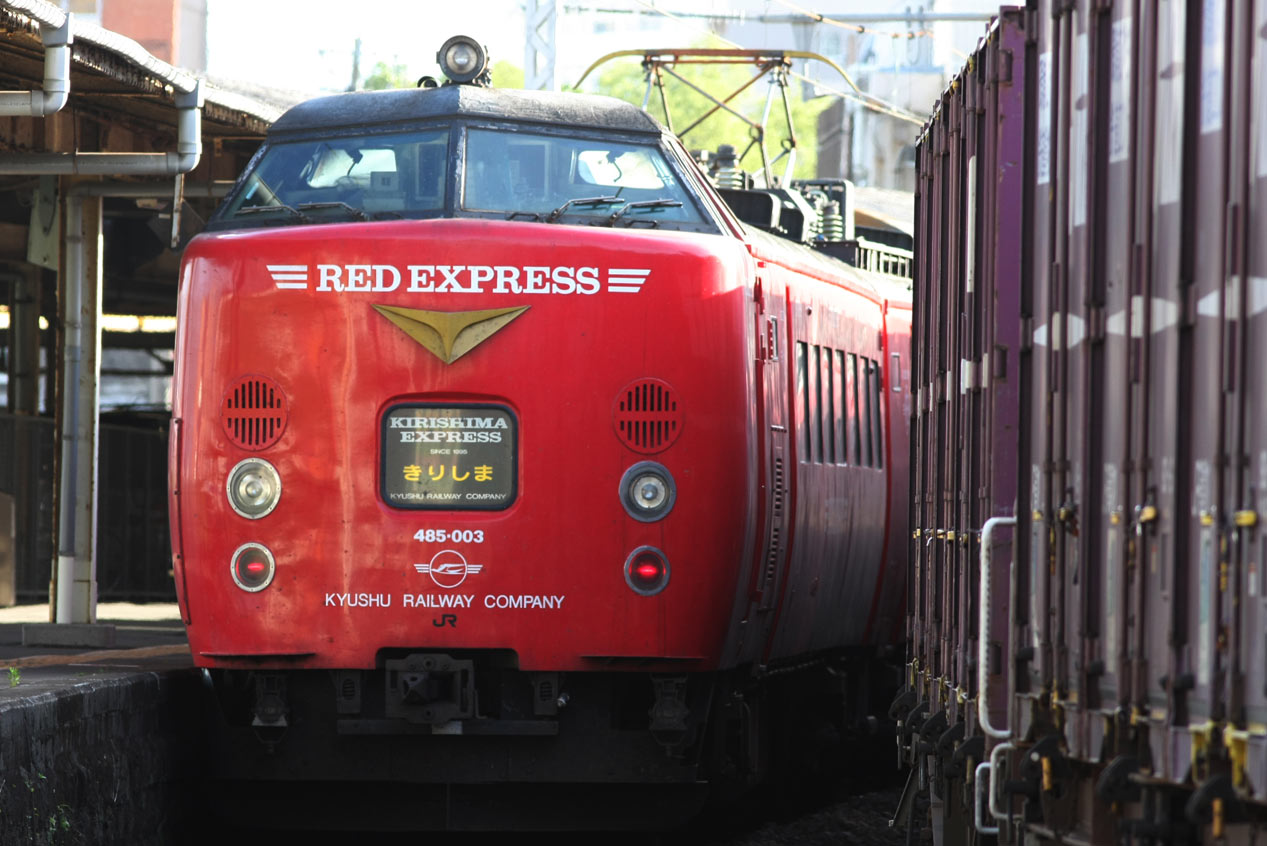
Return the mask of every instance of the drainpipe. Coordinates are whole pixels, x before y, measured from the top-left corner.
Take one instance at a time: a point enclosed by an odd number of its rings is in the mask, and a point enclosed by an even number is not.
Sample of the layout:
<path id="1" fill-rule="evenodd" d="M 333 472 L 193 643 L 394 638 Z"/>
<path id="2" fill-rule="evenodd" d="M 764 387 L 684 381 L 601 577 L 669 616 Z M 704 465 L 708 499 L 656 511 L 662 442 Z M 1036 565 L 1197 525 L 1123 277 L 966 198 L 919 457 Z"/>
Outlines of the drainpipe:
<path id="1" fill-rule="evenodd" d="M 41 36 L 45 49 L 45 65 L 43 91 L 0 91 L 0 116 L 48 116 L 62 109 L 68 101 L 70 84 L 71 44 L 73 40 L 71 24 L 72 16 L 68 15 L 60 28 L 42 24 L 40 28 Z"/>
<path id="2" fill-rule="evenodd" d="M 65 200 L 65 253 L 66 293 L 62 371 L 62 425 L 59 482 L 59 542 L 54 597 L 53 619 L 57 623 L 91 624 L 96 622 L 96 524 L 98 492 L 99 408 L 103 274 L 101 256 L 101 197 L 171 197 L 171 184 L 98 182 L 77 185 L 67 192 Z M 84 201 L 96 203 L 94 231 L 84 232 Z M 87 272 L 89 250 L 98 250 L 91 279 Z"/>
<path id="3" fill-rule="evenodd" d="M 84 232 L 83 197 L 71 194 L 65 201 L 65 297 L 62 372 L 62 410 L 57 571 L 55 575 L 55 623 L 96 623 L 96 565 L 95 544 L 99 416 L 99 382 L 101 343 L 102 284 L 101 249 L 101 201 L 97 198 L 94 231 Z M 89 248 L 97 250 L 94 279 L 86 278 L 86 253 Z"/>
<path id="4" fill-rule="evenodd" d="M 201 111 L 204 101 L 201 79 L 190 92 L 175 92 L 175 104 L 179 110 L 177 147 L 175 152 L 153 153 L 128 153 L 98 152 L 9 154 L 0 159 L 0 175 L 88 175 L 111 176 L 170 176 L 191 171 L 198 165 L 202 151 L 201 126 Z"/>

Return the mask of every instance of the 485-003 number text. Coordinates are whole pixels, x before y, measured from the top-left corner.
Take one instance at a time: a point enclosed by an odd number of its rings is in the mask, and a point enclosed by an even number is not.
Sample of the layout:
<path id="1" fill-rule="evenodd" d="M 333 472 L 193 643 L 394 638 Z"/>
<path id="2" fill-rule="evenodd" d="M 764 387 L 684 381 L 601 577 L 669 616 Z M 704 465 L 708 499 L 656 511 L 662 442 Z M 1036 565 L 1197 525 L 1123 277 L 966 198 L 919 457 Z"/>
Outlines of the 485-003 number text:
<path id="1" fill-rule="evenodd" d="M 426 542 L 443 543 L 447 542 L 460 543 L 484 543 L 484 530 L 460 530 L 426 529 L 415 532 L 414 539 L 420 542 Z"/>

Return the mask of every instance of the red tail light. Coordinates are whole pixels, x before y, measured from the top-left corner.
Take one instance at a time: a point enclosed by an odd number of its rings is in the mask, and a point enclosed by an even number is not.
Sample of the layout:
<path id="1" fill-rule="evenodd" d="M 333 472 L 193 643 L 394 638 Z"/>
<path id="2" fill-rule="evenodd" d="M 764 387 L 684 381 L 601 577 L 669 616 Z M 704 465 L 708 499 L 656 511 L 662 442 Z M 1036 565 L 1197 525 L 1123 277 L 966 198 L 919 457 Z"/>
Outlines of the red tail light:
<path id="1" fill-rule="evenodd" d="M 633 551 L 627 559 L 624 566 L 625 579 L 630 588 L 640 595 L 654 595 L 663 590 L 669 581 L 670 569 L 668 560 L 660 550 L 649 546 L 643 546 Z"/>
<path id="2" fill-rule="evenodd" d="M 235 583 L 242 589 L 249 592 L 258 592 L 270 584 L 275 571 L 275 563 L 272 553 L 265 547 L 257 543 L 249 543 L 243 545 L 236 550 L 232 557 L 231 572 Z"/>

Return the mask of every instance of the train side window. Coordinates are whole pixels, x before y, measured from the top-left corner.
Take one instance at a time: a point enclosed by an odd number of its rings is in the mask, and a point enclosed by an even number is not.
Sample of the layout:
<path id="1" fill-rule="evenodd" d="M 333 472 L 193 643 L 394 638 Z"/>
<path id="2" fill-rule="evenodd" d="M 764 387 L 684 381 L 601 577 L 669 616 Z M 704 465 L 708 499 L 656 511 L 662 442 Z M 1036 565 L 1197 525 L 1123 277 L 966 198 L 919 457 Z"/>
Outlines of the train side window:
<path id="1" fill-rule="evenodd" d="M 831 464 L 836 463 L 835 420 L 835 405 L 834 398 L 836 388 L 833 370 L 834 351 L 827 347 L 821 347 L 821 369 L 823 376 L 822 393 L 820 407 L 822 414 L 821 426 L 823 445 L 823 462 Z"/>
<path id="2" fill-rule="evenodd" d="M 834 415 L 834 438 L 836 445 L 836 461 L 840 464 L 848 464 L 848 453 L 846 435 L 846 392 L 844 381 L 846 371 L 843 351 L 833 350 L 833 359 L 834 389 L 833 397 Z"/>
<path id="3" fill-rule="evenodd" d="M 808 460 L 818 463 L 822 461 L 823 449 L 821 419 L 822 393 L 822 381 L 820 347 L 813 344 L 810 348 L 810 369 L 809 402 L 807 408 L 807 423 L 809 428 L 810 442 L 810 449 L 807 453 Z"/>
<path id="4" fill-rule="evenodd" d="M 795 349 L 796 385 L 796 397 L 800 412 L 799 416 L 802 435 L 802 456 L 808 456 L 810 451 L 809 416 L 809 401 L 807 381 L 807 343 L 797 340 Z"/>
<path id="5" fill-rule="evenodd" d="M 846 400 L 848 423 L 848 437 L 852 459 L 851 464 L 863 464 L 859 421 L 858 372 L 857 356 L 853 353 L 847 353 L 846 380 Z"/>
<path id="6" fill-rule="evenodd" d="M 875 447 L 875 465 L 878 469 L 883 467 L 883 422 L 882 407 L 884 396 L 882 373 L 882 365 L 880 360 L 876 360 L 871 363 L 874 374 L 874 402 L 873 406 L 874 416 L 873 424 Z"/>
<path id="7" fill-rule="evenodd" d="M 869 467 L 874 466 L 872 433 L 873 373 L 872 362 L 866 357 L 861 357 L 863 378 L 865 382 L 861 387 L 861 419 L 863 458 L 862 463 Z"/>

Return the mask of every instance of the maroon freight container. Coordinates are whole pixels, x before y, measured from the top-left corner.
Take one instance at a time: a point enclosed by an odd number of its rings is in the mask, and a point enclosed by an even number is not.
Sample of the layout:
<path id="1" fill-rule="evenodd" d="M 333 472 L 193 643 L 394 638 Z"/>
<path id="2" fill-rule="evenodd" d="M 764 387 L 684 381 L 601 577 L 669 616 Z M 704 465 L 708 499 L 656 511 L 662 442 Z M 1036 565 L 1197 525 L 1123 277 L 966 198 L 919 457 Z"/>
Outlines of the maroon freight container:
<path id="1" fill-rule="evenodd" d="M 974 828 L 1004 841 L 1118 842 L 1122 839 L 1248 842 L 1267 821 L 1267 550 L 1258 522 L 1267 488 L 1267 378 L 1256 365 L 1267 356 L 1267 0 L 1034 0 L 1024 10 L 1006 9 L 929 119 L 918 149 L 912 515 L 908 688 L 894 705 L 906 759 L 928 776 L 935 828 L 948 837 Z"/>
<path id="2" fill-rule="evenodd" d="M 926 130 L 918 155 L 916 310 L 912 385 L 915 392 L 911 572 L 908 632 L 911 642 L 910 685 L 894 708 L 909 749 L 937 748 L 937 767 L 962 772 L 966 762 L 953 759 L 958 741 L 981 734 L 973 710 L 980 684 L 977 653 L 980 528 L 989 517 L 1014 515 L 1018 498 L 1017 452 L 1022 325 L 1021 292 L 1013 281 L 1022 275 L 1024 205 L 1030 193 L 1025 145 L 1028 66 L 1023 12 L 1007 12 L 979 50 L 973 63 L 955 79 Z M 1005 723 L 1009 694 L 1003 656 L 996 653 L 986 677 L 993 724 Z M 992 593 L 1008 608 L 1010 543 L 996 545 Z M 933 795 L 934 811 L 939 818 L 961 818 L 966 805 L 941 793 Z M 1007 614 L 989 620 L 990 643 L 1008 642 Z"/>

